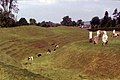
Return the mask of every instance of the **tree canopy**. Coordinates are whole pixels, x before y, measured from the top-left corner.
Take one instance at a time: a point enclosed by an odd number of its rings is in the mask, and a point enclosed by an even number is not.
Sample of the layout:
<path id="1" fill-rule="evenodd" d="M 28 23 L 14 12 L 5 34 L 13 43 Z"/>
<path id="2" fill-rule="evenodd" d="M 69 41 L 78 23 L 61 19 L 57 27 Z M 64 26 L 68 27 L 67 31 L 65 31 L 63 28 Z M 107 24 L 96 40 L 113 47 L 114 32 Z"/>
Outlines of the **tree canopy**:
<path id="1" fill-rule="evenodd" d="M 12 27 L 16 26 L 15 21 L 15 17 L 13 13 L 14 11 L 14 13 L 18 13 L 19 8 L 18 10 L 17 0 L 0 0 L 0 26 L 3 27 Z"/>
<path id="2" fill-rule="evenodd" d="M 1 12 L 5 12 L 4 13 L 6 12 L 9 16 L 10 12 L 11 14 L 13 10 L 15 13 L 18 13 L 19 8 L 18 10 L 17 0 L 0 0 L 0 3 L 1 7 L 0 5 L 1 11 Z"/>

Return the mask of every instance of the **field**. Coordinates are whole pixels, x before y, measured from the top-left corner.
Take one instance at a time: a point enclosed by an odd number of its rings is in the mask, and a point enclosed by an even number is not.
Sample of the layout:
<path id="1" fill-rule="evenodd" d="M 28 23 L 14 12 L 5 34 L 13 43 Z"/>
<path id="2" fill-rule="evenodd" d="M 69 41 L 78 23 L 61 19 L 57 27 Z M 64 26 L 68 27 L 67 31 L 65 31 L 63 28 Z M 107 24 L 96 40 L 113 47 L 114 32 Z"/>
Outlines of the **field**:
<path id="1" fill-rule="evenodd" d="M 119 80 L 120 78 L 120 37 L 116 37 L 116 38 L 111 37 L 112 33 L 111 31 L 108 31 L 109 41 L 108 45 L 104 46 L 102 46 L 100 38 L 99 44 L 95 44 L 91 43 L 88 42 L 88 31 L 77 27 L 65 27 L 63 26 L 59 27 L 55 27 L 45 28 L 33 26 L 20 26 L 22 27 L 10 28 L 0 28 L 0 76 L 0 80 Z M 56 51 L 53 51 L 55 48 L 52 44 L 55 43 L 59 45 L 59 48 L 57 48 L 56 47 Z M 28 61 L 28 56 L 33 56 L 35 60 L 31 61 Z M 50 54 L 46 54 L 49 48 L 52 52 Z M 43 54 L 39 57 L 36 55 L 39 53 Z M 94 32 L 94 35 L 96 35 L 96 32 Z"/>

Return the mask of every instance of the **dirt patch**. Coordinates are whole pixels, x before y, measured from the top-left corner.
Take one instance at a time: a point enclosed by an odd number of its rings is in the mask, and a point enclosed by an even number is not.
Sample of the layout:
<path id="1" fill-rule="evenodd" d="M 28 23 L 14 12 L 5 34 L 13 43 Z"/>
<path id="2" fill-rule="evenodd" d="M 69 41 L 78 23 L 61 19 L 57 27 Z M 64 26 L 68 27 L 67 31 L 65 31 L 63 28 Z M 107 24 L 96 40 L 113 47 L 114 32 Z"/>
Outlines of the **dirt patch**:
<path id="1" fill-rule="evenodd" d="M 43 48 L 47 46 L 48 46 L 48 42 L 47 42 L 43 40 L 38 40 L 30 42 L 30 46 L 37 48 Z"/>

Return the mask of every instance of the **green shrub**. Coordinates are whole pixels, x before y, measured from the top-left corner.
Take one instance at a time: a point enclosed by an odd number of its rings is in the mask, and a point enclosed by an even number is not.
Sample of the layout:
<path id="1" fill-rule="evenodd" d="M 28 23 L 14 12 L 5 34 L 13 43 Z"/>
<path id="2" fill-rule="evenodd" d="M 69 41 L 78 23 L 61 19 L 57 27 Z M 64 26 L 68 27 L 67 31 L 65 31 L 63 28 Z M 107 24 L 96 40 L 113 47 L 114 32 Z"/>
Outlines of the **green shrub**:
<path id="1" fill-rule="evenodd" d="M 0 14 L 0 27 L 15 27 L 16 26 L 15 21 L 15 20 L 7 16 L 5 16 L 2 14 Z"/>

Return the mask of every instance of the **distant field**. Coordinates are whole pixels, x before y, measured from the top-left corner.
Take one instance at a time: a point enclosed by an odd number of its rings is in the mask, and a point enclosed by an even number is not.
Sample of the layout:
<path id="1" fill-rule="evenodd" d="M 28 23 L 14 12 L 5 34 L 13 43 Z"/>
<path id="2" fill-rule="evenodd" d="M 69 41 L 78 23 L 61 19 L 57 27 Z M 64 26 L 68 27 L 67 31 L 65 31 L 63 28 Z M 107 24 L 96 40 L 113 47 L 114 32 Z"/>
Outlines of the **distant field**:
<path id="1" fill-rule="evenodd" d="M 65 27 L 63 26 L 59 27 L 55 27 L 45 28 L 33 26 L 20 26 L 22 27 L 10 28 L 0 28 L 0 57 L 0 67 L 6 66 L 7 67 L 3 69 L 11 68 L 7 65 L 11 65 L 13 72 L 15 73 L 17 72 L 13 71 L 17 68 L 18 72 L 21 71 L 21 74 L 17 73 L 19 76 L 17 76 L 19 80 L 25 79 L 25 80 L 33 80 L 37 74 L 37 78 L 34 80 L 38 80 L 43 78 L 44 75 L 44 79 L 46 80 L 50 79 L 55 80 L 104 80 L 119 80 L 120 78 L 120 49 L 120 37 L 115 38 L 111 38 L 112 32 L 108 32 L 109 38 L 109 42 L 107 46 L 102 46 L 100 40 L 99 44 L 94 45 L 93 43 L 89 43 L 88 40 L 88 31 L 77 27 Z M 59 45 L 60 47 L 56 49 L 55 53 L 52 51 L 56 48 L 50 44 L 55 43 Z M 34 56 L 34 60 L 33 61 L 29 61 L 26 59 L 30 56 Z M 33 72 L 34 76 L 28 79 L 29 75 L 27 74 L 31 72 Z M 37 57 L 37 53 L 42 53 L 42 57 Z M 48 49 L 52 50 L 51 54 L 47 54 Z M 5 75 L 3 71 L 5 70 L 0 70 L 3 74 L 3 76 Z M 9 76 L 7 74 L 7 80 L 8 80 Z M 26 74 L 26 79 L 25 78 L 25 76 L 21 76 Z M 94 35 L 96 34 L 94 31 Z M 25 71 L 26 73 L 23 72 Z M 13 79 L 15 78 L 14 76 Z"/>

